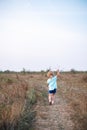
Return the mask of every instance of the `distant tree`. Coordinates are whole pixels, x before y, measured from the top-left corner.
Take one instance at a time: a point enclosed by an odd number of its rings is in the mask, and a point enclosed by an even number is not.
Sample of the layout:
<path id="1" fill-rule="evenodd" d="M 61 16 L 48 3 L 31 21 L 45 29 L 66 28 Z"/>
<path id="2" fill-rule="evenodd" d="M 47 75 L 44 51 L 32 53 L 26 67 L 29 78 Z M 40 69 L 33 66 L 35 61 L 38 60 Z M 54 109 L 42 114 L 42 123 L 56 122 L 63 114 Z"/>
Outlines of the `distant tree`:
<path id="1" fill-rule="evenodd" d="M 4 73 L 10 73 L 10 70 L 5 70 Z"/>
<path id="2" fill-rule="evenodd" d="M 75 69 L 71 69 L 70 72 L 75 74 L 76 72 L 76 70 Z"/>
<path id="3" fill-rule="evenodd" d="M 51 67 L 50 67 L 45 71 L 47 72 L 51 70 Z"/>
<path id="4" fill-rule="evenodd" d="M 25 68 L 24 67 L 22 71 L 20 72 L 24 74 L 26 73 L 26 72 Z"/>
<path id="5" fill-rule="evenodd" d="M 41 73 L 44 73 L 46 71 L 42 70 L 41 69 Z"/>
<path id="6" fill-rule="evenodd" d="M 1 71 L 0 69 L 0 73 L 3 73 L 2 69 Z"/>

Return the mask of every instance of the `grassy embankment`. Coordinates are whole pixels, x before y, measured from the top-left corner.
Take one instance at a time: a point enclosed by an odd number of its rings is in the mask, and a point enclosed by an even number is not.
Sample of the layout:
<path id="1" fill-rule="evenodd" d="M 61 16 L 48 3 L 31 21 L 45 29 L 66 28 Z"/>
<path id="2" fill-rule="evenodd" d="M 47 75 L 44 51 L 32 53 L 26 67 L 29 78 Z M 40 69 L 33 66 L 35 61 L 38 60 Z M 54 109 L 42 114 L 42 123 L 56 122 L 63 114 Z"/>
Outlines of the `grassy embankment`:
<path id="1" fill-rule="evenodd" d="M 32 124 L 33 121 L 34 123 L 35 115 L 35 110 L 34 112 L 33 107 L 36 101 L 36 97 L 35 93 L 34 88 L 33 86 L 29 86 L 29 84 L 27 80 L 25 75 L 21 74 L 13 74 L 9 73 L 9 74 L 2 73 L 1 75 L 0 73 L 0 130 L 26 130 L 31 128 Z M 29 78 L 28 76 L 27 78 Z"/>
<path id="2" fill-rule="evenodd" d="M 73 116 L 72 114 L 71 117 L 73 121 L 75 124 L 75 130 L 86 130 L 87 128 L 87 72 L 70 72 L 68 73 L 63 73 L 61 77 L 61 78 L 58 83 L 59 83 L 59 90 L 58 94 L 60 94 L 64 99 L 65 100 L 66 100 L 68 105 L 70 106 L 72 110 L 74 110 Z"/>

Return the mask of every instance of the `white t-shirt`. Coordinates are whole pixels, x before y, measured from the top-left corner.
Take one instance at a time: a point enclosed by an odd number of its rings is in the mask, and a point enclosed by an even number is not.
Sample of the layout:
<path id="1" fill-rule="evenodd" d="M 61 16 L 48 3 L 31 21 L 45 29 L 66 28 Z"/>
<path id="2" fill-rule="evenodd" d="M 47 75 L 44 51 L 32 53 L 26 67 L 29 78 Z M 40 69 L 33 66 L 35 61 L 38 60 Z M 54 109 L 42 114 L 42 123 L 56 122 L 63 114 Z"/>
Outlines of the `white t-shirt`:
<path id="1" fill-rule="evenodd" d="M 47 82 L 49 89 L 49 90 L 53 90 L 57 88 L 57 76 L 55 76 L 53 77 L 48 79 Z"/>

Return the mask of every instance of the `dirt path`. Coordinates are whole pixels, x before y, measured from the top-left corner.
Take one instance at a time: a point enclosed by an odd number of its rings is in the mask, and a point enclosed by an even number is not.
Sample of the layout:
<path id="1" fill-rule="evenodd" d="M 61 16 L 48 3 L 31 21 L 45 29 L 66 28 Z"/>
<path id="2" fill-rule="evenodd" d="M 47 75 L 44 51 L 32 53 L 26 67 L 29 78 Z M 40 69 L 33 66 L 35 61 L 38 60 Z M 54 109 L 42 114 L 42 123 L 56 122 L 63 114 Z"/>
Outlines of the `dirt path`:
<path id="1" fill-rule="evenodd" d="M 40 104 L 40 103 L 39 101 L 35 109 L 37 113 L 35 126 L 35 130 L 74 130 L 74 124 L 71 118 L 71 116 L 73 112 L 73 111 L 64 99 L 58 95 L 58 91 L 56 94 L 55 104 L 54 105 L 50 105 L 48 104 L 48 100 L 45 100 L 47 101 Z"/>

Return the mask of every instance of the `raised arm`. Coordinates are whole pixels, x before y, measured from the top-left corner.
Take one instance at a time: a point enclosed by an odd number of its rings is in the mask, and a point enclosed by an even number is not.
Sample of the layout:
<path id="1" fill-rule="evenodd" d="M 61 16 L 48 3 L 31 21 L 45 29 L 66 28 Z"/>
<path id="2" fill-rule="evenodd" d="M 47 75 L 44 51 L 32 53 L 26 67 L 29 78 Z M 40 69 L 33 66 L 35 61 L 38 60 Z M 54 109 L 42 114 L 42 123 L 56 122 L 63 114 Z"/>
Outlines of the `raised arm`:
<path id="1" fill-rule="evenodd" d="M 60 77 L 60 73 L 58 69 L 57 72 L 57 77 Z"/>

